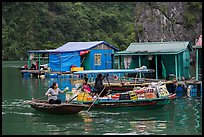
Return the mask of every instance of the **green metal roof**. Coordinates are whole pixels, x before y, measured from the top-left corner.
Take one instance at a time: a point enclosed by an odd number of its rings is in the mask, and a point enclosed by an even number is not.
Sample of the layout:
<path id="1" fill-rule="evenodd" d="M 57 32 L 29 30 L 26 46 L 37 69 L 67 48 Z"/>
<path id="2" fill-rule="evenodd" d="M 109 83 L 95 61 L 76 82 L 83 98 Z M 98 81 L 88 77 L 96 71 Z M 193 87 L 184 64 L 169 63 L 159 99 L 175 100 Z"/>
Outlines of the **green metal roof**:
<path id="1" fill-rule="evenodd" d="M 190 46 L 190 48 L 192 48 L 192 44 L 191 46 L 190 42 L 182 41 L 174 41 L 170 42 L 151 42 L 135 43 L 131 43 L 129 47 L 124 51 L 116 52 L 116 56 L 118 53 L 119 55 L 124 54 L 177 54 L 185 50 Z"/>

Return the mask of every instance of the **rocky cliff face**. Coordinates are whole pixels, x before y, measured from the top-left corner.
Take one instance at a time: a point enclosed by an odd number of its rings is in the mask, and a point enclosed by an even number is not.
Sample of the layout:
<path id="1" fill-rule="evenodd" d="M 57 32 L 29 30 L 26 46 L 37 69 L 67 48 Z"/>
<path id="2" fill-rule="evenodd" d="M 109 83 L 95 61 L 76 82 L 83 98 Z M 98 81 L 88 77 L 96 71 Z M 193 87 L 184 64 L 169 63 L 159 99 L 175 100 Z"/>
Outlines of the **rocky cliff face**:
<path id="1" fill-rule="evenodd" d="M 138 41 L 142 42 L 146 42 L 167 41 L 191 41 L 194 45 L 195 39 L 197 39 L 198 38 L 201 33 L 202 35 L 202 3 L 200 2 L 139 2 L 136 4 L 135 15 L 135 28 L 138 39 Z"/>

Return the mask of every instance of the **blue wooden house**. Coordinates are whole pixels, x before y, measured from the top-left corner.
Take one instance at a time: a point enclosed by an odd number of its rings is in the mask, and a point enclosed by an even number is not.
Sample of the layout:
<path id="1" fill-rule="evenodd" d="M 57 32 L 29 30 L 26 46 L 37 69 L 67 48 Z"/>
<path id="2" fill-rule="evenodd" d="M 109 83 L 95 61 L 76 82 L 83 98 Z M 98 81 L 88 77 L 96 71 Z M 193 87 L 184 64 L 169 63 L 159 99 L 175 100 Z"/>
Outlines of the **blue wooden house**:
<path id="1" fill-rule="evenodd" d="M 48 53 L 49 62 L 48 65 L 51 69 L 52 72 L 66 72 L 71 71 L 72 66 L 73 67 L 83 67 L 85 71 L 86 70 L 94 70 L 109 69 L 113 68 L 113 59 L 114 53 L 119 50 L 118 49 L 104 41 L 95 41 L 91 42 L 69 42 L 56 49 L 52 50 L 32 50 L 28 51 L 28 55 L 33 53 L 38 54 L 39 59 L 38 59 L 40 63 L 41 54 Z"/>

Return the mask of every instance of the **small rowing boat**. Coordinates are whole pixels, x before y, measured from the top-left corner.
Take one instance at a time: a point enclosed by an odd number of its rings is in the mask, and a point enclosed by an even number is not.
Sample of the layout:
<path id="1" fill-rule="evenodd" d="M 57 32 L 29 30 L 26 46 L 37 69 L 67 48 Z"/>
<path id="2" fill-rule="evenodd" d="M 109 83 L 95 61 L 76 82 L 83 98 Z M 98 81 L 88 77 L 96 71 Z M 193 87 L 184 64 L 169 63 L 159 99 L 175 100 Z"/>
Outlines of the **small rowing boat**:
<path id="1" fill-rule="evenodd" d="M 76 114 L 81 111 L 88 107 L 89 107 L 89 105 L 83 104 L 66 103 L 56 104 L 50 104 L 46 101 L 48 100 L 41 100 L 33 99 L 31 100 L 25 102 L 25 103 L 30 105 L 33 108 L 38 111 L 49 113 L 53 114 L 66 115 Z"/>

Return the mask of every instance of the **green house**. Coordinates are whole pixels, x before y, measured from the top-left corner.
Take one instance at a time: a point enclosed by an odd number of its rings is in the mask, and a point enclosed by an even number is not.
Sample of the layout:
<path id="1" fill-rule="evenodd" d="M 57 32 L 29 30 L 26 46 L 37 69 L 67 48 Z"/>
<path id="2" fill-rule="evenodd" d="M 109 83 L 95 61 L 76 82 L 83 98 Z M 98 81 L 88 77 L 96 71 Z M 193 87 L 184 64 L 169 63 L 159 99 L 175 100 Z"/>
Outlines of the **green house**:
<path id="1" fill-rule="evenodd" d="M 115 61 L 115 68 L 122 69 L 120 68 L 128 69 L 137 68 L 143 66 L 147 66 L 147 68 L 154 69 L 155 73 L 153 74 L 153 78 L 160 79 L 166 79 L 173 75 L 174 76 L 180 80 L 182 76 L 183 77 L 187 79 L 191 77 L 190 74 L 190 51 L 192 51 L 192 45 L 190 42 L 182 41 L 174 41 L 170 42 L 153 42 L 135 43 L 131 43 L 129 47 L 124 51 L 120 51 L 115 53 L 114 55 Z M 142 77 L 141 73 L 139 77 Z"/>
<path id="2" fill-rule="evenodd" d="M 196 80 L 201 80 L 202 78 L 202 36 L 201 34 L 197 42 L 196 43 L 193 47 L 196 51 Z"/>

